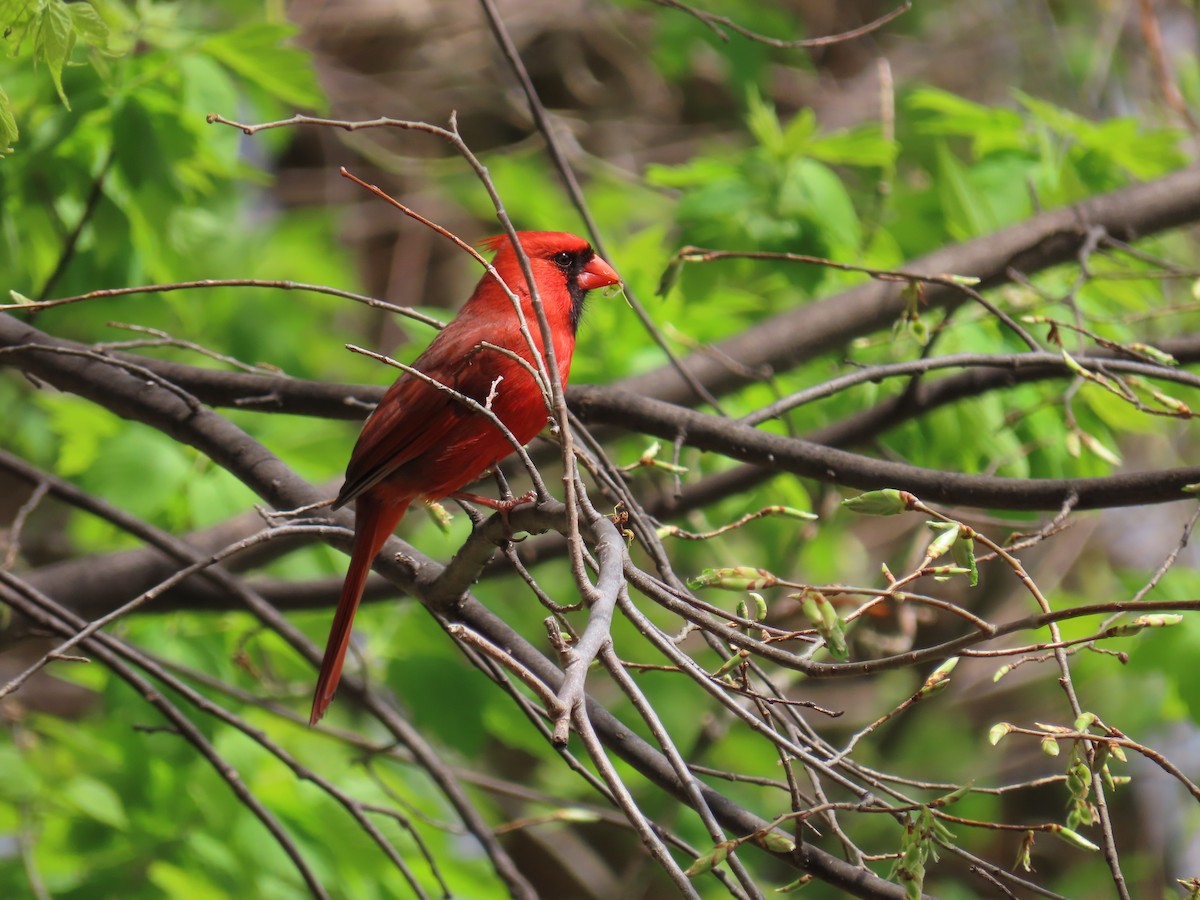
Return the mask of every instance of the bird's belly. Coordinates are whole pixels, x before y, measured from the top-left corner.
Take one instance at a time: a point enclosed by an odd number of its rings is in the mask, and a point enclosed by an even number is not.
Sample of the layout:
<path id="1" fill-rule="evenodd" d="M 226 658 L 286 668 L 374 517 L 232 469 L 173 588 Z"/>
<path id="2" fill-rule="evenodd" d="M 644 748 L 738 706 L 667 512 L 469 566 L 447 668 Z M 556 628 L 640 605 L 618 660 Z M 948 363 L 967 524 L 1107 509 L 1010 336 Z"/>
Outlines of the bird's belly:
<path id="1" fill-rule="evenodd" d="M 428 499 L 441 499 L 460 490 L 477 479 L 490 467 L 515 452 L 514 443 L 485 416 L 474 414 L 464 419 L 462 425 L 449 438 L 443 446 L 404 467 L 400 475 L 407 481 L 423 485 L 422 496 Z M 492 409 L 521 447 L 532 440 L 545 426 L 548 417 L 539 395 L 536 404 L 505 404 L 497 400 Z"/>

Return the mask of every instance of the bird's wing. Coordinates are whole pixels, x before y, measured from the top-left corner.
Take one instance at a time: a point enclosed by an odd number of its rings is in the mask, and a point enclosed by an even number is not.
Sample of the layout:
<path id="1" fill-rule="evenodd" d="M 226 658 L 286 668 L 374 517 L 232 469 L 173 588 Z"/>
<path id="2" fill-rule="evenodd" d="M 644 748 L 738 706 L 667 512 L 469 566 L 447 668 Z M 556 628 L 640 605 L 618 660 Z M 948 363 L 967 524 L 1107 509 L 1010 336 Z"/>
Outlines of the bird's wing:
<path id="1" fill-rule="evenodd" d="M 336 501 L 335 509 L 434 450 L 469 441 L 475 432 L 489 432 L 495 429 L 487 419 L 454 395 L 407 371 L 397 380 L 366 423 L 349 462 L 344 485 Z M 503 376 L 502 392 L 516 391 L 514 381 L 532 380 L 519 365 L 496 351 L 479 347 L 480 340 L 501 343 L 493 333 L 474 340 L 450 333 L 448 328 L 412 366 L 458 393 L 485 406 L 498 377 Z M 465 482 L 475 477 L 493 461 L 486 460 L 475 470 L 461 473 Z M 420 496 L 434 484 L 413 484 L 412 496 Z M 419 465 L 413 469 L 413 482 L 424 481 Z M 540 395 L 532 384 L 528 385 L 541 405 Z M 543 419 L 525 440 L 542 428 Z M 497 408 L 503 420 L 508 418 Z"/>

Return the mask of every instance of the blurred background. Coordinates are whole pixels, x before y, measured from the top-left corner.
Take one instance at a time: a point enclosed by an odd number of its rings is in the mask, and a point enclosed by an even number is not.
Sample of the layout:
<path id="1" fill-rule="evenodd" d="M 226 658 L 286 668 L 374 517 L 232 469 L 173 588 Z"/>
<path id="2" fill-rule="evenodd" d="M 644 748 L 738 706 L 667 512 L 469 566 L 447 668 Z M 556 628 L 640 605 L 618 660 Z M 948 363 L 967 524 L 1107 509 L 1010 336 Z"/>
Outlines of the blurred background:
<path id="1" fill-rule="evenodd" d="M 924 2 L 857 38 L 814 47 L 772 46 L 704 13 L 779 43 L 850 32 L 898 9 L 897 3 L 707 0 L 693 9 L 665 0 L 495 0 L 615 266 L 671 351 L 683 357 L 780 313 L 865 281 L 860 273 L 748 260 L 689 266 L 662 297 L 659 280 L 682 245 L 795 253 L 884 270 L 1079 200 L 1164 176 L 1195 161 L 1200 73 L 1196 4 L 1169 0 Z M 0 273 L 13 301 L 67 297 L 99 289 L 210 279 L 286 280 L 356 292 L 448 320 L 480 275 L 458 248 L 339 175 L 341 166 L 471 243 L 500 231 L 489 195 L 449 144 L 419 131 L 301 126 L 244 134 L 205 115 L 254 124 L 304 113 L 351 121 L 388 117 L 457 128 L 485 165 L 517 228 L 587 232 L 480 4 L 424 0 L 183 4 L 98 2 L 7 7 L 0 122 Z M 283 852 L 198 755 L 103 666 L 59 662 L 0 703 L 0 896 L 289 897 L 306 891 Z M 379 584 L 360 616 L 362 665 L 454 767 L 522 870 L 545 897 L 648 898 L 675 895 L 629 831 L 415 604 Z M 329 718 L 334 734 L 310 732 L 278 712 L 306 704 L 313 671 L 246 613 L 178 598 L 111 627 L 346 790 L 399 812 L 384 826 L 431 894 L 439 890 L 413 836 L 419 834 L 454 897 L 505 897 L 506 890 L 442 797 L 372 718 L 344 703 Z M 223 369 L 234 361 L 299 378 L 382 386 L 394 374 L 343 348 L 353 342 L 409 361 L 433 335 L 428 325 L 328 294 L 240 286 L 113 298 L 38 311 L 26 321 L 54 335 L 90 344 L 163 339 L 140 353 Z M 981 823 L 1065 822 L 1072 802 L 1062 781 L 1070 748 L 1051 758 L 1034 738 L 985 739 L 995 722 L 1072 724 L 1051 663 L 1030 662 L 995 680 L 1003 659 L 963 661 L 949 690 L 872 733 L 855 752 L 860 764 L 890 773 L 928 802 L 946 783 L 1017 789 L 970 795 L 955 813 Z M 874 436 L 857 450 L 936 469 L 1027 477 L 1086 477 L 1194 462 L 1196 430 L 1187 419 L 1146 416 L 1102 391 L 1050 381 L 972 397 Z M 244 533 L 257 497 L 208 457 L 96 405 L 0 369 L 1 448 L 158 527 L 213 549 Z M 818 525 L 768 518 L 712 541 L 671 543 L 672 566 L 685 577 L 711 566 L 758 565 L 798 582 L 881 586 L 881 563 L 900 573 L 918 564 L 930 532 L 911 517 L 866 520 L 838 511 L 844 491 L 785 475 L 673 514 L 674 476 L 646 467 L 630 474 L 632 489 L 667 522 L 701 533 L 773 503 L 822 514 Z M 1154 342 L 1196 334 L 1195 235 L 1191 227 L 1148 237 L 1135 256 L 1109 252 L 1017 280 L 988 294 L 1010 312 L 1070 320 L 1111 342 Z M 1184 503 L 1071 516 L 1068 528 L 1021 557 L 1055 607 L 1129 598 L 1179 549 L 1150 598 L 1195 599 L 1197 551 L 1180 543 L 1194 506 Z M 1166 757 L 1191 778 L 1200 770 L 1200 689 L 1191 674 L 1200 623 L 1186 621 L 1071 660 L 1083 707 Z M 411 886 L 336 803 L 234 729 L 197 714 L 207 738 L 279 819 L 335 897 L 408 896 Z M 1109 812 L 1132 897 L 1184 896 L 1174 880 L 1200 876 L 1200 813 L 1184 785 L 1132 752 Z M 110 522 L 37 495 L 29 481 L 0 466 L 0 567 L 33 582 L 141 545 Z M 779 757 L 685 679 L 650 670 L 638 676 L 678 743 L 707 767 L 776 781 Z M 621 300 L 591 299 L 571 382 L 606 385 L 668 365 L 664 351 Z M 359 423 L 233 409 L 222 411 L 305 477 L 334 490 Z M 721 398 L 734 417 L 856 367 L 921 356 L 922 328 L 870 333 Z M 929 672 L 905 670 L 817 683 L 775 672 L 787 695 L 845 713 L 818 726 L 835 747 L 906 699 Z M 315 640 L 322 640 L 345 555 L 312 543 L 248 575 Z M 1104 856 L 1039 833 L 1025 877 L 1055 897 L 1114 896 Z M 956 621 L 898 608 L 861 619 L 850 634 L 854 658 L 898 652 L 958 635 Z M 1022 345 L 980 311 L 920 312 L 940 352 L 1016 352 Z M 961 580 L 928 590 L 999 622 L 1034 612 L 1018 581 L 994 566 L 974 589 Z M 765 427 L 797 436 L 846 419 L 900 390 L 891 384 L 847 391 Z M 542 608 L 512 575 L 482 581 L 477 596 L 541 647 Z M 927 891 L 941 897 L 1008 896 L 954 855 L 928 864 Z M 950 825 L 960 846 L 1006 870 L 1020 859 L 1024 830 Z M 449 560 L 471 529 L 463 514 L 446 530 L 413 512 L 400 534 L 435 559 Z M 7 616 L 0 644 L 0 685 L 55 645 Z M 896 822 L 860 815 L 847 827 L 884 877 L 902 843 Z M 703 850 L 707 836 L 684 810 L 625 771 L 649 813 Z M 972 511 L 963 518 L 996 537 L 1039 531 L 1054 514 Z M 767 819 L 789 810 L 777 785 L 712 781 Z M 548 542 L 535 572 L 550 595 L 571 599 L 571 572 Z M 684 449 L 684 486 L 733 469 L 733 461 Z M 794 880 L 798 873 L 759 853 L 751 867 L 764 894 Z M 623 620 L 613 627 L 623 659 L 661 664 Z M 782 629 L 810 627 L 784 593 L 772 594 L 768 621 Z M 650 440 L 621 433 L 604 442 L 618 464 L 636 463 Z M 594 695 L 626 716 L 629 700 L 601 679 Z M 712 672 L 721 660 L 697 641 L 683 645 Z M 1063 625 L 1069 636 L 1091 635 L 1096 621 Z M 726 896 L 721 882 L 700 878 L 703 896 Z M 704 599 L 732 611 L 737 598 L 705 591 Z M 682 622 L 655 608 L 649 614 L 669 631 Z M 841 845 L 825 832 L 813 842 L 836 854 Z M 843 896 L 817 883 L 812 896 Z"/>

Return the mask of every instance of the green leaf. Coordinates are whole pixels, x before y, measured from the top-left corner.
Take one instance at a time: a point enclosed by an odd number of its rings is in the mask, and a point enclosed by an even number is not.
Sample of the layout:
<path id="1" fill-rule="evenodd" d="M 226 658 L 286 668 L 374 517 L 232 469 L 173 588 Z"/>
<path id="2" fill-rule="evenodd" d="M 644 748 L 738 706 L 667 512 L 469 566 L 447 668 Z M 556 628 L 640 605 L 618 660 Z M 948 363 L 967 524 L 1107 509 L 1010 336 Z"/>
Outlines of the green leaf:
<path id="1" fill-rule="evenodd" d="M 807 144 L 806 151 L 812 157 L 831 164 L 884 168 L 893 165 L 899 151 L 899 145 L 894 141 L 885 140 L 878 126 L 864 126 L 850 130 L 833 133 L 816 138 Z"/>
<path id="2" fill-rule="evenodd" d="M 773 156 L 780 156 L 784 151 L 784 134 L 774 106 L 764 101 L 756 88 L 751 88 L 747 93 L 747 102 L 748 110 L 746 120 L 747 127 L 758 143 Z"/>
<path id="3" fill-rule="evenodd" d="M 59 795 L 79 812 L 114 828 L 125 830 L 129 824 L 121 798 L 109 785 L 90 776 L 80 775 L 69 780 L 61 786 Z"/>
<path id="4" fill-rule="evenodd" d="M 950 234 L 957 239 L 964 240 L 994 231 L 998 224 L 994 216 L 990 214 L 988 197 L 973 182 L 969 171 L 943 142 L 937 145 L 938 179 L 938 192 Z"/>
<path id="5" fill-rule="evenodd" d="M 147 877 L 150 882 L 162 891 L 164 896 L 187 897 L 193 900 L 217 900 L 226 895 L 202 877 L 200 873 L 191 871 L 162 860 L 156 860 L 151 863 L 147 872 Z"/>
<path id="6" fill-rule="evenodd" d="M 783 131 L 784 146 L 790 153 L 811 153 L 812 141 L 817 137 L 819 129 L 815 113 L 811 108 L 805 107 L 798 111 Z"/>
<path id="7" fill-rule="evenodd" d="M 806 158 L 797 158 L 786 168 L 776 198 L 780 218 L 798 218 L 812 220 L 813 225 L 837 241 L 839 254 L 856 250 L 861 242 L 860 222 L 852 200 L 842 180 L 825 164 Z"/>
<path id="8" fill-rule="evenodd" d="M 11 103 L 6 93 L 0 87 L 0 156 L 12 152 L 11 144 L 15 143 L 19 137 L 19 130 L 12 109 Z"/>
<path id="9" fill-rule="evenodd" d="M 171 150 L 164 146 L 163 139 L 170 132 L 178 133 L 158 111 L 154 110 L 150 104 L 155 92 L 143 91 L 131 97 L 114 112 L 112 129 L 116 142 L 116 164 L 134 190 L 144 186 L 155 189 L 169 185 L 174 181 Z M 143 205 L 145 198 L 139 197 Z"/>
<path id="10" fill-rule="evenodd" d="M 45 7 L 39 24 L 34 33 L 34 51 L 35 59 L 46 63 L 60 99 L 65 107 L 71 109 L 61 82 L 62 69 L 68 60 L 75 43 L 76 35 L 72 17 L 65 4 L 54 1 Z"/>
<path id="11" fill-rule="evenodd" d="M 105 409 L 69 396 L 44 394 L 39 396 L 40 403 L 50 412 L 51 428 L 59 438 L 58 473 L 66 477 L 78 475 L 90 470 L 99 456 L 101 442 L 115 434 L 120 428 L 120 421 Z"/>
<path id="12" fill-rule="evenodd" d="M 915 91 L 908 97 L 905 105 L 910 110 L 929 113 L 929 117 L 921 123 L 920 130 L 926 134 L 944 136 L 963 136 L 971 139 L 976 158 L 997 152 L 1026 148 L 1030 143 L 1020 116 L 1016 111 L 1002 107 L 989 107 L 936 88 L 923 88 Z"/>
<path id="13" fill-rule="evenodd" d="M 682 189 L 692 187 L 703 187 L 715 182 L 738 177 L 737 165 L 727 159 L 699 156 L 685 163 L 677 165 L 649 164 L 644 172 L 648 184 L 658 187 Z"/>
<path id="14" fill-rule="evenodd" d="M 78 38 L 90 46 L 104 49 L 108 47 L 110 34 L 108 25 L 100 16 L 96 9 L 89 3 L 74 2 L 67 5 L 73 27 Z"/>
<path id="15" fill-rule="evenodd" d="M 284 104 L 305 109 L 323 108 L 324 100 L 307 53 L 300 49 L 283 45 L 297 30 L 291 26 L 267 23 L 256 23 L 207 39 L 200 48 L 230 69 Z"/>

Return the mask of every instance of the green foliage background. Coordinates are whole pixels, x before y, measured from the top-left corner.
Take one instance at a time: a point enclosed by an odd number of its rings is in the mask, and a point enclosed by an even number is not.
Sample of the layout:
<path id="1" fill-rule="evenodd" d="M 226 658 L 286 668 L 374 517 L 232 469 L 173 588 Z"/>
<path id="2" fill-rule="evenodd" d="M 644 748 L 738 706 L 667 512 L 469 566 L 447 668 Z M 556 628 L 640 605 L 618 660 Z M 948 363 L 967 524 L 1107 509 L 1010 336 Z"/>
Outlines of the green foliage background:
<path id="1" fill-rule="evenodd" d="M 272 278 L 360 289 L 357 263 L 339 238 L 340 223 L 321 208 L 274 208 L 269 195 L 271 164 L 296 138 L 288 129 L 247 137 L 204 121 L 209 112 L 256 122 L 325 107 L 311 62 L 274 4 L 61 3 L 0 2 L 7 51 L 0 66 L 0 265 L 5 289 L 35 299 L 137 284 L 223 277 Z M 742 104 L 733 138 L 704 143 L 684 162 L 617 176 L 600 168 L 587 183 L 588 200 L 624 277 L 641 298 L 652 297 L 672 252 L 681 244 L 804 253 L 880 269 L 1124 184 L 1160 176 L 1189 162 L 1181 132 L 1147 117 L 1088 118 L 1033 93 L 1014 90 L 1008 103 L 986 106 L 929 85 L 900 85 L 894 136 L 875 123 L 832 132 L 809 110 L 781 113 L 763 89 L 773 64 L 805 65 L 805 58 L 737 39 L 724 45 L 692 18 L 655 11 L 652 60 L 665 83 L 683 85 L 698 46 L 722 54 L 729 91 Z M 34 712 L 8 722 L 0 744 L 0 849 L 0 896 L 24 896 L 32 864 L 53 896 L 294 897 L 303 889 L 284 855 L 190 746 L 158 725 L 143 702 L 101 667 L 58 664 L 54 673 L 96 692 L 96 709 L 76 722 Z M 160 434 L 2 373 L 3 446 L 175 534 L 219 522 L 248 509 L 255 498 L 216 465 Z M 368 319 L 342 302 L 310 293 L 215 289 L 113 299 L 42 312 L 36 323 L 52 333 L 88 342 L 136 337 L 108 322 L 154 327 L 245 361 L 267 363 L 299 377 L 380 383 L 390 377 L 341 348 Z M 466 770 L 486 769 L 493 755 L 519 755 L 531 783 L 563 805 L 592 800 L 511 705 L 458 656 L 420 608 L 401 600 L 361 611 L 367 670 L 401 697 L 416 724 Z M 1071 440 L 1058 383 L 1044 383 L 952 406 L 886 435 L 886 452 L 931 468 L 1041 477 L 1104 475 L 1112 462 Z M 403 896 L 405 882 L 330 799 L 240 736 L 200 718 L 207 735 L 292 833 L 323 879 L 348 898 Z M 816 267 L 734 261 L 686 268 L 676 286 L 650 310 L 682 352 L 863 278 Z M 313 673 L 242 614 L 170 613 L 125 619 L 116 632 L 177 665 L 301 707 Z M 1186 660 L 1200 624 L 1190 619 L 1182 627 L 1137 640 L 1127 668 L 1085 653 L 1074 664 L 1082 694 L 1105 701 L 1103 716 L 1134 732 L 1200 717 L 1200 696 Z M 674 563 L 683 574 L 722 564 L 755 564 L 796 579 L 872 583 L 881 562 L 844 516 L 832 516 L 802 539 L 795 522 L 765 520 L 716 544 L 679 545 Z M 439 796 L 411 766 L 327 738 L 223 697 L 308 764 L 360 797 L 386 791 L 435 819 L 450 818 Z M 1188 283 L 1092 279 L 1076 296 L 1081 311 L 1109 341 L 1153 338 L 1196 327 L 1195 314 L 1143 323 L 1145 311 L 1190 300 Z M 969 779 L 984 745 L 985 727 L 942 730 L 921 714 L 885 745 L 864 748 L 864 761 L 951 781 Z M 662 356 L 621 303 L 592 302 L 572 380 L 600 384 L 662 365 Z M 230 415 L 305 476 L 323 482 L 338 477 L 355 430 L 351 425 L 234 411 Z M 582 228 L 538 150 L 495 150 L 485 160 L 519 227 Z M 1073 404 L 1076 429 L 1117 454 L 1132 434 L 1169 459 L 1176 452 L 1166 428 L 1101 390 L 1085 385 Z M 458 897 L 500 896 L 493 874 L 473 847 L 446 829 L 417 826 Z M 770 502 L 811 509 L 824 491 L 787 477 L 692 516 L 687 528 L 714 527 Z M 703 722 L 687 682 L 648 675 L 643 681 L 681 747 L 698 739 Z M 60 529 L 72 556 L 133 546 L 129 539 L 94 517 L 36 518 L 30 528 Z M 939 335 L 939 352 L 1018 350 L 995 322 L 964 309 Z M 1076 311 L 1047 304 L 1077 277 L 1065 266 L 1002 293 L 1007 310 L 1069 319 Z M 726 399 L 733 416 L 832 374 L 839 352 Z M 462 167 L 444 167 L 428 189 L 479 221 L 479 235 L 495 230 L 487 197 Z M 1102 563 L 1063 583 L 1055 604 L 1130 592 L 1145 578 Z M 1050 880 L 1071 897 L 1102 889 L 1108 875 L 1095 854 L 1053 852 Z M 904 328 L 850 347 L 847 357 L 861 364 L 915 357 L 923 331 Z M 478 595 L 536 639 L 540 618 L 513 584 L 483 583 Z M 275 563 L 271 573 L 296 579 L 341 573 L 344 557 L 317 547 Z M 841 418 L 894 389 L 871 385 L 804 410 L 803 429 Z M 801 33 L 804 25 L 784 8 L 726 3 L 728 13 L 764 33 Z M 405 535 L 433 557 L 449 557 L 468 529 L 461 516 L 447 535 L 414 514 Z M 711 765 L 756 760 L 770 774 L 775 759 L 759 741 L 733 730 L 712 751 Z M 912 691 L 910 673 L 894 673 L 872 685 L 879 710 Z M 900 846 L 896 825 L 880 820 L 861 842 L 885 853 Z M 970 796 L 958 813 L 981 820 L 1005 815 L 996 797 Z M 1177 569 L 1161 588 L 1164 596 L 1195 597 L 1196 573 Z M 1177 234 L 1143 243 L 1148 254 L 1179 258 L 1191 247 Z M 380 819 L 427 882 L 413 839 L 394 821 Z M 1079 78 L 1089 52 L 1082 40 L 1070 45 L 1061 78 Z M 689 480 L 729 464 L 688 452 Z M 923 41 L 931 14 L 918 11 L 895 25 Z M 754 785 L 729 785 L 728 794 L 758 808 L 767 795 Z M 962 828 L 958 840 L 984 854 L 998 838 Z M 315 639 L 323 640 L 327 613 L 296 616 Z M 565 565 L 540 573 L 550 590 L 571 584 Z M 760 859 L 764 887 L 794 876 Z M 475 799 L 502 821 L 507 807 L 481 791 Z M 974 896 L 949 882 L 926 885 L 943 897 Z M 1133 854 L 1126 860 L 1132 881 L 1154 864 Z M 707 839 L 690 819 L 678 827 L 699 846 Z M 630 463 L 645 447 L 631 439 L 618 452 Z M 429 330 L 399 323 L 418 348 Z M 342 707 L 332 721 L 367 727 Z M 32 841 L 26 860 L 15 848 L 18 834 Z M 1195 71 L 1183 71 L 1185 93 L 1195 88 Z M 633 633 L 618 623 L 617 646 Z"/>

